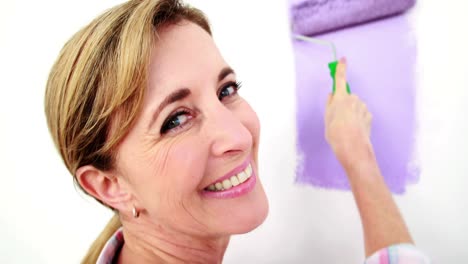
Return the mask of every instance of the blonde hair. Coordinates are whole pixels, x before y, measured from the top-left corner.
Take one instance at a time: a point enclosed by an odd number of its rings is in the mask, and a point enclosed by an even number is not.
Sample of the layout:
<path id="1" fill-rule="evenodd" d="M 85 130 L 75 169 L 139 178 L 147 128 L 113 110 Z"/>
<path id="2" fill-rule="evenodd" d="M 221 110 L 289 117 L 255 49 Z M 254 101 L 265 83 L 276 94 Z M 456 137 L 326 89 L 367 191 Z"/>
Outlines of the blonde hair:
<path id="1" fill-rule="evenodd" d="M 155 34 L 158 29 L 167 24 L 173 24 L 186 20 L 197 24 L 211 34 L 209 23 L 201 11 L 186 5 L 177 0 L 132 0 L 108 10 L 74 35 L 64 46 L 51 70 L 47 84 L 45 96 L 45 110 L 48 126 L 54 142 L 66 166 L 76 181 L 76 170 L 82 166 L 91 165 L 100 170 L 107 171 L 115 167 L 116 147 L 128 132 L 140 111 L 146 88 L 150 53 L 155 44 Z M 95 263 L 105 243 L 121 225 L 117 212 L 90 248 L 82 263 Z"/>

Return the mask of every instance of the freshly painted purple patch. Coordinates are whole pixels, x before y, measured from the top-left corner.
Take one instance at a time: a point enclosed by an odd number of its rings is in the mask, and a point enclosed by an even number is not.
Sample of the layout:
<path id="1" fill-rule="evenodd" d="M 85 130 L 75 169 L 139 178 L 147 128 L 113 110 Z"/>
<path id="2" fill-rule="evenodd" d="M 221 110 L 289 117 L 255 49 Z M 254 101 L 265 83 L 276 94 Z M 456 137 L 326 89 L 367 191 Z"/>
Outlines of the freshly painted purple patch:
<path id="1" fill-rule="evenodd" d="M 377 21 L 319 36 L 319 38 L 335 42 L 339 56 L 346 56 L 348 63 L 348 80 L 352 92 L 362 98 L 374 116 L 371 137 L 380 167 L 389 188 L 395 193 L 403 193 L 407 183 L 418 182 L 419 170 L 410 167 L 414 147 L 415 113 L 415 86 L 413 69 L 415 65 L 416 49 L 406 18 L 402 15 Z M 344 172 L 325 140 L 323 119 L 327 97 L 331 91 L 332 83 L 327 64 L 333 60 L 331 48 L 301 41 L 295 40 L 293 44 L 295 53 L 297 89 L 297 113 L 298 147 L 303 159 L 297 177 L 297 182 L 310 184 L 320 187 L 348 190 L 350 187 Z"/>

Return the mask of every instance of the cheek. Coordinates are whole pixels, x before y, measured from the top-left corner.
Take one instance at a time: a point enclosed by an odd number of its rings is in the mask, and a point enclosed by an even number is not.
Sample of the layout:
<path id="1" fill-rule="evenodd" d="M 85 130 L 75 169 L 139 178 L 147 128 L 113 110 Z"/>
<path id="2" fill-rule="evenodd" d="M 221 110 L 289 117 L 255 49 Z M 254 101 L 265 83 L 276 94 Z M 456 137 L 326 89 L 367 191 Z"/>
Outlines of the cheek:
<path id="1" fill-rule="evenodd" d="M 127 150 L 126 154 L 130 153 L 134 155 L 122 155 L 123 172 L 131 183 L 134 194 L 139 201 L 143 203 L 143 207 L 149 209 L 165 210 L 163 205 L 177 204 L 187 196 L 192 195 L 203 176 L 205 168 L 207 154 L 206 149 L 201 146 L 202 142 L 192 135 L 180 135 L 159 144 L 137 154 L 136 152 Z M 133 144 L 132 148 L 138 149 L 138 144 Z"/>
<path id="2" fill-rule="evenodd" d="M 182 196 L 193 194 L 193 192 L 203 176 L 205 167 L 207 154 L 197 137 L 189 135 L 180 135 L 175 138 L 160 146 L 155 151 L 159 155 L 155 155 L 152 161 L 154 170 L 153 179 L 159 191 L 171 195 L 175 200 L 184 197 Z"/>
<path id="3" fill-rule="evenodd" d="M 176 189 L 182 194 L 193 194 L 194 189 L 196 189 L 204 176 L 207 162 L 209 154 L 206 145 L 206 143 L 197 136 L 194 135 L 183 138 L 178 143 L 173 145 L 173 147 L 166 158 L 167 167 L 169 170 L 166 174 L 172 178 L 169 182 L 177 185 Z"/>

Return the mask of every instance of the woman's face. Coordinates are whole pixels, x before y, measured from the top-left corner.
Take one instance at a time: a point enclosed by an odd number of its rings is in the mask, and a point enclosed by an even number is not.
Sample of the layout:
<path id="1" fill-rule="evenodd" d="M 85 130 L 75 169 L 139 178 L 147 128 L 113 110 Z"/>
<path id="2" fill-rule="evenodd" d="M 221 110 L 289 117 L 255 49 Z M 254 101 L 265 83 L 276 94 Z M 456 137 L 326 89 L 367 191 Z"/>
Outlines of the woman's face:
<path id="1" fill-rule="evenodd" d="M 249 105 L 237 92 L 239 86 L 235 74 L 222 57 L 210 35 L 197 25 L 188 22 L 166 27 L 159 32 L 156 47 L 151 54 L 150 63 L 149 85 L 141 113 L 134 126 L 118 148 L 117 169 L 128 185 L 136 207 L 142 210 L 141 214 L 148 218 L 153 222 L 183 233 L 198 235 L 224 235 L 248 232 L 262 223 L 268 213 L 268 203 L 257 173 L 257 160 L 259 137 L 259 122 L 256 114 Z"/>

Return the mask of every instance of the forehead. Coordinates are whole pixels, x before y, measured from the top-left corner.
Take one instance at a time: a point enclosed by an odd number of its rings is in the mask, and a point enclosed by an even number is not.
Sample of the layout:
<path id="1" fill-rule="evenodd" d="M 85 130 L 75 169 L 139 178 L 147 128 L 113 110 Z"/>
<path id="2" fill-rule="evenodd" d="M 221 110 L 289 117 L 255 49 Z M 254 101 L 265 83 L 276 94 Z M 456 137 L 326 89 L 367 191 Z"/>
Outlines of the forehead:
<path id="1" fill-rule="evenodd" d="M 203 29 L 199 26 L 191 22 L 183 21 L 174 25 L 167 26 L 157 31 L 157 36 L 150 60 L 149 75 L 149 85 L 150 93 L 157 93 L 179 88 L 189 85 L 196 85 L 209 79 L 215 80 L 219 72 L 226 64 L 222 57 L 211 36 Z M 156 86 L 158 91 L 153 91 Z"/>

